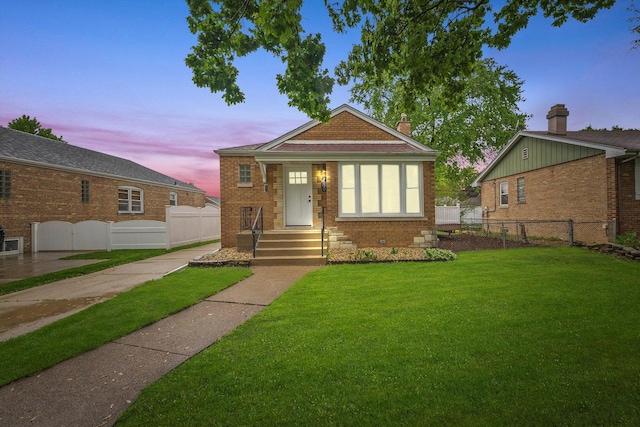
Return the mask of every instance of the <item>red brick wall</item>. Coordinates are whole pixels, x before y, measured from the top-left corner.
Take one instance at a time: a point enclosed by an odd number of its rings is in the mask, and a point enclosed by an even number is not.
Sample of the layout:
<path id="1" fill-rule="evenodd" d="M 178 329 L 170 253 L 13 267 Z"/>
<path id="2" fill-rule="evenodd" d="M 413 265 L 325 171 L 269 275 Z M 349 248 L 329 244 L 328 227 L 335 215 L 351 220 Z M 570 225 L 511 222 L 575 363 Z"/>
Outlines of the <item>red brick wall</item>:
<path id="1" fill-rule="evenodd" d="M 369 247 L 406 247 L 414 241 L 414 237 L 420 237 L 422 231 L 432 231 L 435 227 L 435 195 L 434 162 L 423 162 L 423 201 L 426 220 L 409 220 L 402 219 L 380 220 L 338 221 L 338 214 L 338 162 L 327 162 L 328 188 L 326 195 L 327 201 L 326 223 L 328 227 L 335 227 L 342 232 L 354 243 L 360 248 Z M 383 239 L 385 243 L 379 243 Z"/>
<path id="2" fill-rule="evenodd" d="M 613 219 L 615 215 L 615 194 L 610 194 L 615 187 L 614 174 L 609 161 L 603 154 L 506 177 L 483 182 L 481 190 L 482 208 L 488 206 L 489 212 L 483 218 L 490 220 L 573 220 L 577 222 L 603 222 L 602 224 L 583 225 L 577 238 L 597 242 L 608 241 L 608 229 L 601 228 L 604 221 Z M 555 226 L 529 225 L 529 237 L 558 237 L 565 238 Z M 499 207 L 499 184 L 508 181 L 509 191 L 509 207 Z M 525 177 L 525 203 L 517 203 L 517 178 Z M 535 233 L 530 232 L 535 227 Z"/>
<path id="3" fill-rule="evenodd" d="M 312 128 L 293 137 L 292 140 L 395 140 L 399 139 L 388 133 L 359 118 L 348 112 L 343 112 L 333 117 L 330 122 L 317 125 Z"/>
<path id="4" fill-rule="evenodd" d="M 265 193 L 259 166 L 253 157 L 220 156 L 220 188 L 221 210 L 221 226 L 222 230 L 221 243 L 222 247 L 236 247 L 236 234 L 241 230 L 241 211 L 243 207 L 253 207 L 255 215 L 259 206 L 263 208 L 264 229 L 273 229 L 275 203 L 273 197 L 276 191 L 273 187 L 275 166 L 268 166 L 267 171 L 269 187 Z M 239 164 L 251 164 L 252 187 L 239 187 Z"/>
<path id="5" fill-rule="evenodd" d="M 179 205 L 187 205 L 204 208 L 205 202 L 204 194 L 199 191 L 178 190 L 157 185 L 132 183 L 128 181 L 106 178 L 85 174 L 6 162 L 0 162 L 0 169 L 11 170 L 12 194 L 10 199 L 0 199 L 0 223 L 6 230 L 7 237 L 24 237 L 25 252 L 31 251 L 31 222 L 42 222 L 56 220 L 74 223 L 87 220 L 108 221 L 121 221 L 134 219 L 165 220 L 165 206 L 169 204 L 169 192 L 177 192 Z M 118 186 L 133 186 L 143 190 L 144 214 L 118 214 Z M 89 203 L 82 203 L 81 194 L 81 180 L 89 180 L 90 198 Z"/>
<path id="6" fill-rule="evenodd" d="M 435 207 L 434 162 L 423 162 L 424 212 L 428 220 L 348 221 L 336 221 L 338 214 L 338 162 L 326 162 L 327 192 L 321 192 L 322 164 L 312 164 L 314 209 L 314 227 L 320 227 L 321 206 L 325 208 L 325 227 L 336 227 L 347 235 L 359 247 L 367 247 L 388 246 L 405 247 L 412 243 L 414 238 L 421 236 L 421 231 L 433 230 L 435 225 Z M 222 247 L 235 247 L 237 243 L 237 234 L 240 230 L 242 207 L 254 207 L 254 213 L 259 206 L 263 206 L 264 226 L 266 230 L 283 227 L 282 165 L 267 165 L 268 192 L 264 192 L 260 170 L 253 157 L 220 156 L 222 239 Z M 252 187 L 238 187 L 238 172 L 240 164 L 252 164 Z M 380 239 L 386 239 L 386 244 L 380 244 Z"/>
<path id="7" fill-rule="evenodd" d="M 622 163 L 614 158 L 606 159 L 604 155 L 595 156 L 482 183 L 482 207 L 489 206 L 489 219 L 524 219 L 572 219 L 577 222 L 584 221 L 618 220 L 618 234 L 633 232 L 640 234 L 640 200 L 635 200 L 635 167 L 633 161 Z M 501 208 L 496 205 L 499 197 L 499 183 L 505 180 L 509 182 L 509 208 Z M 526 203 L 517 204 L 517 181 L 518 177 L 525 177 L 525 185 Z M 618 188 L 623 189 L 618 195 Z"/>
<path id="8" fill-rule="evenodd" d="M 635 200 L 635 164 L 633 160 L 623 163 L 619 163 L 619 178 L 621 183 L 620 204 L 619 224 L 618 233 L 621 234 L 635 232 L 640 237 L 640 200 Z"/>

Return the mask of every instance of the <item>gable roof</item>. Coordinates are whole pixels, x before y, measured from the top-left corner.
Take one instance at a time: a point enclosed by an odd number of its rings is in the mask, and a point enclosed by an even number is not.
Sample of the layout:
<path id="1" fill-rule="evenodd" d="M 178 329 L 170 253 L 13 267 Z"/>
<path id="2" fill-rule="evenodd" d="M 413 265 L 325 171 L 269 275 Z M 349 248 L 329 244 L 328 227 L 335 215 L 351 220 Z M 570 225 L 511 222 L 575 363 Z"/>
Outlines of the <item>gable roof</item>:
<path id="1" fill-rule="evenodd" d="M 477 186 L 502 160 L 517 143 L 522 139 L 526 137 L 532 137 L 540 139 L 559 143 L 579 146 L 604 151 L 606 158 L 638 155 L 640 152 L 640 131 L 636 130 L 628 130 L 626 131 L 567 131 L 566 135 L 551 134 L 545 131 L 522 131 L 518 133 L 502 148 L 498 154 L 480 174 L 472 184 L 473 186 Z"/>
<path id="2" fill-rule="evenodd" d="M 131 181 L 155 184 L 193 191 L 204 192 L 191 185 L 143 166 L 132 161 L 65 143 L 0 126 L 0 160 L 15 162 L 43 167 L 47 167 Z"/>
<path id="3" fill-rule="evenodd" d="M 326 123 L 313 120 L 269 142 L 215 150 L 218 155 L 248 155 L 255 156 L 257 161 L 262 162 L 337 160 L 373 157 L 392 157 L 396 159 L 433 160 L 439 155 L 437 151 L 390 127 L 345 104 L 332 111 L 330 121 Z M 338 124 L 332 124 L 345 114 L 353 116 L 362 122 L 358 129 L 340 128 Z"/>

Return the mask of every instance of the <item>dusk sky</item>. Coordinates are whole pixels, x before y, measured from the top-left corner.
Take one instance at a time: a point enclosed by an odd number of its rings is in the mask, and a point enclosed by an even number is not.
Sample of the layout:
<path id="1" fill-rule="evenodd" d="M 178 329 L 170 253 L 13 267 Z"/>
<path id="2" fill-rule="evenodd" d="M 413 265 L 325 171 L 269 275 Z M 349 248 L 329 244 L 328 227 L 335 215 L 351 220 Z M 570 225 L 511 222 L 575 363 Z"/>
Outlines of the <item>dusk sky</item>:
<path id="1" fill-rule="evenodd" d="M 188 8 L 184 1 L 118 0 L 0 0 L 0 125 L 7 126 L 8 122 L 24 114 L 34 117 L 69 143 L 131 160 L 183 181 L 192 182 L 212 196 L 219 196 L 218 161 L 213 149 L 269 141 L 307 122 L 306 115 L 287 105 L 288 101 L 276 88 L 275 76 L 285 68 L 280 60 L 262 51 L 238 61 L 240 87 L 246 94 L 246 103 L 228 107 L 218 95 L 196 87 L 191 80 L 191 71 L 183 62 L 197 38 L 189 32 L 186 20 Z M 530 130 L 546 130 L 546 114 L 552 104 L 564 103 L 569 110 L 568 129 L 578 130 L 586 126 L 640 128 L 640 49 L 632 50 L 629 1 L 619 1 L 612 9 L 601 11 L 595 19 L 585 24 L 571 20 L 561 28 L 552 28 L 548 20 L 538 17 L 515 37 L 510 47 L 503 51 L 489 51 L 485 54 L 511 69 L 524 81 L 525 102 L 520 105 L 521 111 L 534 116 L 526 125 Z M 323 39 L 327 44 L 326 67 L 331 71 L 345 57 L 359 34 L 337 35 L 329 32 L 330 22 L 323 6 L 303 9 L 304 25 L 307 32 L 324 32 Z M 335 108 L 349 101 L 348 88 L 336 86 L 330 107 Z"/>

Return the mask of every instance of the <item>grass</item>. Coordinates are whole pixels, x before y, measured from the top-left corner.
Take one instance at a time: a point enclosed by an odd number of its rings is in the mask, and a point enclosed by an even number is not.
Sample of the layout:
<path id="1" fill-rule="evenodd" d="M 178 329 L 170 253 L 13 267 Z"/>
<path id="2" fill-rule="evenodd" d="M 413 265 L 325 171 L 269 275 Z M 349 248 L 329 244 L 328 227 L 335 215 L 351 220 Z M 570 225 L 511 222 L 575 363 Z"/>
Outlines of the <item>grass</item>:
<path id="1" fill-rule="evenodd" d="M 186 249 L 212 243 L 218 242 L 220 239 L 212 241 L 188 245 L 175 248 L 169 250 L 161 249 L 139 249 L 90 252 L 62 258 L 71 260 L 76 259 L 104 259 L 104 261 L 88 265 L 45 274 L 40 276 L 13 281 L 0 286 L 0 295 L 3 295 L 38 286 L 66 279 L 96 272 L 116 266 L 146 259 L 180 250 Z"/>
<path id="2" fill-rule="evenodd" d="M 487 425 L 636 425 L 640 424 L 640 264 L 576 248 L 561 247 L 459 253 L 458 260 L 448 263 L 409 263 L 330 266 L 308 274 L 271 305 L 234 331 L 145 390 L 118 422 L 122 425 Z"/>
<path id="3" fill-rule="evenodd" d="M 94 305 L 80 312 L 57 321 L 33 332 L 0 343 L 1 366 L 0 375 L 0 386 L 7 384 L 19 378 L 36 373 L 57 363 L 105 344 L 190 306 L 211 295 L 251 275 L 250 269 L 238 268 L 222 268 L 216 269 L 188 268 L 160 279 L 147 282 L 102 303 Z"/>

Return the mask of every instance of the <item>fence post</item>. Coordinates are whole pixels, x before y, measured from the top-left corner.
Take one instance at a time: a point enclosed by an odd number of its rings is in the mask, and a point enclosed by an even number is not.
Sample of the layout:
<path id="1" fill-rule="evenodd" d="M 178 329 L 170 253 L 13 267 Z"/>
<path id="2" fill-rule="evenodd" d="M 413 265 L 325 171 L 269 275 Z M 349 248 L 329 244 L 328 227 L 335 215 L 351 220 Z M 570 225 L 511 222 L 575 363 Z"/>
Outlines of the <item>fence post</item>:
<path id="1" fill-rule="evenodd" d="M 112 246 L 113 234 L 112 227 L 114 223 L 114 221 L 107 221 L 106 246 L 106 248 L 108 252 L 112 251 Z"/>
<path id="2" fill-rule="evenodd" d="M 38 234 L 39 222 L 32 222 L 31 225 L 31 252 L 36 254 L 39 250 L 38 243 Z"/>
<path id="3" fill-rule="evenodd" d="M 170 250 L 172 248 L 171 235 L 171 206 L 166 204 L 165 209 L 165 246 L 166 250 Z"/>
<path id="4" fill-rule="evenodd" d="M 574 221 L 571 219 L 569 219 L 568 222 L 568 227 L 569 241 L 569 245 L 572 246 L 574 245 Z"/>

